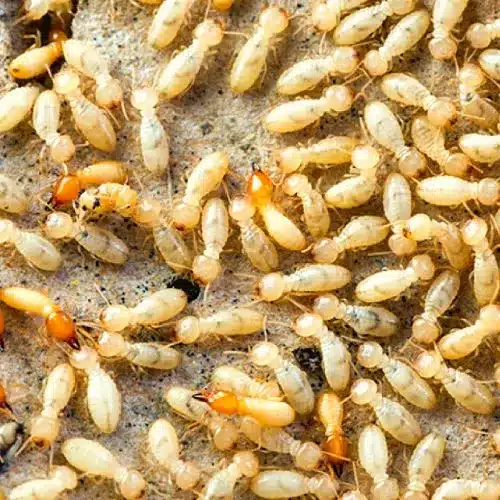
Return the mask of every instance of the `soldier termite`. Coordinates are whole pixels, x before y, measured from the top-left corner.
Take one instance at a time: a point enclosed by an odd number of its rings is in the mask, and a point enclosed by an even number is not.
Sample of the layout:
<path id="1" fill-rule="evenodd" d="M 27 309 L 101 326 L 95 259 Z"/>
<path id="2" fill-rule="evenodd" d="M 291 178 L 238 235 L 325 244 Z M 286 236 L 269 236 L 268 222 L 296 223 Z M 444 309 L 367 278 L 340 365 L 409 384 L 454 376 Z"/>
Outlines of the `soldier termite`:
<path id="1" fill-rule="evenodd" d="M 459 139 L 458 143 L 461 150 L 468 156 L 475 161 L 481 163 L 486 163 L 490 164 L 494 163 L 500 159 L 500 155 L 499 151 L 500 147 L 500 135 L 489 135 L 472 133 L 470 134 L 462 135 Z"/>
<path id="2" fill-rule="evenodd" d="M 22 214 L 26 212 L 28 208 L 28 200 L 25 194 L 24 194 L 22 186 L 6 175 L 0 174 L 0 210 L 16 214 Z"/>
<path id="3" fill-rule="evenodd" d="M 462 479 L 453 479 L 446 481 L 439 486 L 432 496 L 432 500 L 466 500 L 471 498 L 475 498 L 479 500 L 494 500 L 500 497 L 500 481 L 495 479 L 482 481 L 478 480 Z"/>
<path id="4" fill-rule="evenodd" d="M 498 18 L 488 23 L 475 23 L 469 26 L 466 33 L 466 38 L 470 44 L 475 49 L 485 49 L 496 39 L 500 38 L 500 20 Z"/>
<path id="5" fill-rule="evenodd" d="M 286 11 L 275 6 L 271 6 L 264 9 L 259 16 L 258 25 L 254 33 L 240 50 L 232 66 L 230 76 L 230 85 L 233 92 L 238 93 L 242 93 L 250 89 L 257 80 L 264 69 L 267 57 L 271 47 L 274 43 L 277 36 L 287 28 L 289 21 L 289 16 Z"/>
<path id="6" fill-rule="evenodd" d="M 129 500 L 134 500 L 142 497 L 146 488 L 146 483 L 142 476 L 138 471 L 122 466 L 114 454 L 96 441 L 79 438 L 72 438 L 65 441 L 62 445 L 61 449 L 62 453 L 68 462 L 74 467 L 89 475 L 96 476 L 100 476 L 111 479 L 115 481 L 122 496 Z"/>
<path id="7" fill-rule="evenodd" d="M 191 0 L 164 0 L 154 17 L 148 32 L 147 41 L 149 45 L 157 49 L 162 49 L 169 45 L 176 37 L 181 26 L 185 20 L 189 9 L 194 2 Z"/>
<path id="8" fill-rule="evenodd" d="M 500 49 L 487 49 L 480 54 L 478 58 L 478 62 L 482 69 L 488 76 L 494 80 L 500 80 Z"/>
<path id="9" fill-rule="evenodd" d="M 24 86 L 12 90 L 0 97 L 0 133 L 8 132 L 13 129 L 28 117 L 40 92 L 39 88 L 31 86 Z"/>

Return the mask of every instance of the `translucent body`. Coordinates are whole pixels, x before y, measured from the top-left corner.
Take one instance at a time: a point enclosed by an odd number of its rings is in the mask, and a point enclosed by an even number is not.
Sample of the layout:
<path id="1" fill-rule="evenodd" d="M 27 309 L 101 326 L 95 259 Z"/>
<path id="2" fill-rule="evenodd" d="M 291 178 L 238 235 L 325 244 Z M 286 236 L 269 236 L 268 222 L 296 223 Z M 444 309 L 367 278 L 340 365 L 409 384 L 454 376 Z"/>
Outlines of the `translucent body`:
<path id="1" fill-rule="evenodd" d="M 474 161 L 481 163 L 486 163 L 490 164 L 494 163 L 500 159 L 500 135 L 487 135 L 474 133 L 464 135 L 459 138 L 458 144 L 461 150 Z"/>
<path id="2" fill-rule="evenodd" d="M 17 88 L 8 92 L 1 97 L 0 98 L 0 133 L 8 132 L 13 129 L 28 117 L 38 96 L 41 91 L 36 87 L 26 86 Z"/>
<path id="3" fill-rule="evenodd" d="M 181 234 L 174 228 L 168 225 L 161 225 L 153 228 L 153 237 L 156 247 L 165 261 L 175 272 L 182 273 L 190 270 L 192 266 L 193 256 L 192 252 L 185 242 Z"/>
<path id="4" fill-rule="evenodd" d="M 397 297 L 413 284 L 421 280 L 425 281 L 429 280 L 433 277 L 435 270 L 434 264 L 428 255 L 418 255 L 412 258 L 407 268 L 402 270 L 391 270 L 378 272 L 364 279 L 356 286 L 355 293 L 358 299 L 369 303 L 382 301 Z"/>
<path id="5" fill-rule="evenodd" d="M 84 345 L 79 351 L 75 352 L 70 356 L 69 361 L 73 367 L 84 371 L 88 377 L 87 384 L 87 406 L 90 414 L 93 421 L 100 431 L 108 434 L 116 430 L 120 418 L 122 402 L 120 393 L 113 379 L 100 367 L 98 355 L 96 351 Z"/>
<path id="6" fill-rule="evenodd" d="M 328 461 L 333 464 L 340 465 L 344 463 L 343 458 L 347 457 L 348 453 L 348 443 L 342 428 L 343 414 L 343 405 L 339 397 L 332 391 L 321 393 L 318 398 L 316 410 L 318 419 L 325 428 L 325 435 L 326 439 L 323 444 L 323 448 L 327 454 Z"/>
<path id="7" fill-rule="evenodd" d="M 406 146 L 401 127 L 396 117 L 387 105 L 379 101 L 371 101 L 364 107 L 364 121 L 369 132 L 375 141 L 395 155 L 398 160 L 398 166 L 401 173 L 409 177 L 416 177 L 426 170 L 427 164 L 425 159 L 415 148 Z"/>
<path id="8" fill-rule="evenodd" d="M 107 478 L 112 479 L 116 482 L 120 492 L 123 497 L 129 500 L 134 500 L 142 497 L 146 488 L 146 483 L 141 474 L 137 471 L 125 467 L 120 464 L 115 456 L 106 448 L 96 441 L 89 440 L 81 438 L 72 438 L 65 441 L 62 445 L 61 449 L 62 453 L 68 462 L 74 467 L 89 475 L 100 476 Z"/>
<path id="9" fill-rule="evenodd" d="M 166 47 L 174 40 L 178 33 L 180 28 L 185 20 L 189 9 L 193 3 L 192 0 L 164 0 L 154 17 L 148 33 L 147 41 L 149 45 L 157 49 L 161 49 Z"/>
<path id="10" fill-rule="evenodd" d="M 18 437 L 22 433 L 23 429 L 20 423 L 14 422 L 8 422 L 0 425 L 0 456 L 5 457 L 5 453 L 14 445 Z"/>
<path id="11" fill-rule="evenodd" d="M 25 0 L 23 3 L 23 8 L 27 13 L 21 17 L 20 20 L 35 21 L 40 19 L 49 12 L 53 12 L 60 15 L 62 14 L 71 12 L 71 2 L 68 0 Z"/>
<path id="12" fill-rule="evenodd" d="M 323 0 L 316 2 L 311 6 L 311 20 L 314 28 L 319 31 L 324 32 L 330 31 L 336 27 L 340 21 L 341 15 L 345 12 L 356 8 L 365 3 L 368 0 Z"/>
<path id="13" fill-rule="evenodd" d="M 27 211 L 28 207 L 28 200 L 24 193 L 21 185 L 9 177 L 2 174 L 0 174 L 0 210 L 16 214 L 21 214 Z"/>
<path id="14" fill-rule="evenodd" d="M 480 54 L 478 58 L 479 64 L 484 72 L 494 80 L 500 80 L 500 49 L 487 49 Z"/>
<path id="15" fill-rule="evenodd" d="M 496 479 L 480 481 L 464 479 L 454 479 L 445 481 L 432 495 L 432 500 L 466 500 L 470 498 L 475 498 L 478 500 L 494 500 L 499 498 L 500 494 L 500 481 Z"/>
<path id="16" fill-rule="evenodd" d="M 488 47 L 495 39 L 500 38 L 500 19 L 496 19 L 491 22 L 483 24 L 484 23 L 475 23 L 469 26 L 466 33 L 466 37 L 471 46 L 475 49 L 483 49 Z"/>
<path id="17" fill-rule="evenodd" d="M 247 41 L 240 50 L 232 66 L 230 76 L 230 86 L 233 92 L 238 93 L 243 93 L 252 87 L 258 79 L 264 68 L 269 51 L 277 36 L 287 28 L 289 21 L 289 16 L 287 12 L 275 6 L 264 8 L 260 15 L 257 28 L 254 33 Z"/>

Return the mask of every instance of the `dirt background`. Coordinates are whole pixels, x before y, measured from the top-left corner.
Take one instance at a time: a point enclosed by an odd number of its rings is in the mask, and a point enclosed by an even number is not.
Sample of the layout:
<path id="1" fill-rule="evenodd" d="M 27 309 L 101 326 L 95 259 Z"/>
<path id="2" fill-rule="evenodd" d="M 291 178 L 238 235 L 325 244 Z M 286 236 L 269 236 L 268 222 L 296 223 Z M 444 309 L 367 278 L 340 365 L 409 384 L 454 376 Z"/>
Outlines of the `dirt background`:
<path id="1" fill-rule="evenodd" d="M 308 17 L 296 17 L 269 61 L 261 86 L 237 98 L 229 91 L 228 74 L 235 50 L 243 44 L 243 37 L 226 36 L 215 54 L 211 55 L 193 87 L 183 96 L 159 107 L 160 116 L 171 138 L 171 166 L 176 194 L 183 190 L 185 176 L 201 157 L 215 150 L 227 150 L 234 173 L 227 182 L 231 196 L 241 192 L 252 165 L 265 166 L 271 149 L 337 134 L 361 136 L 359 118 L 366 97 L 359 98 L 350 112 L 336 118 L 326 116 L 318 127 L 284 137 L 269 137 L 259 124 L 263 113 L 282 100 L 273 89 L 278 75 L 293 63 L 318 51 L 320 37 L 308 29 L 295 33 Z M 171 373 L 134 371 L 127 362 L 104 364 L 115 379 L 123 396 L 123 413 L 117 431 L 110 436 L 98 435 L 85 407 L 85 379 L 79 375 L 77 391 L 63 415 L 61 433 L 55 448 L 54 463 L 63 464 L 59 443 L 74 435 L 97 439 L 118 455 L 122 464 L 142 470 L 150 484 L 147 498 L 194 498 L 193 493 L 182 493 L 169 485 L 166 474 L 149 464 L 142 453 L 148 426 L 159 417 L 169 418 L 181 436 L 188 424 L 169 410 L 161 395 L 173 383 L 195 388 L 205 387 L 215 366 L 228 363 L 264 377 L 249 366 L 245 357 L 224 352 L 231 349 L 243 352 L 263 335 L 239 341 L 179 347 L 185 356 L 181 367 Z M 1 249 L 0 286 L 19 285 L 48 290 L 49 295 L 74 314 L 76 320 L 94 321 L 105 304 L 100 292 L 112 303 L 135 304 L 146 294 L 167 286 L 173 274 L 157 255 L 147 231 L 117 217 L 107 217 L 102 223 L 122 237 L 132 249 L 130 260 L 121 268 L 103 264 L 79 252 L 74 242 L 59 244 L 65 260 L 58 273 L 46 275 L 32 269 L 8 248 Z M 119 77 L 126 91 L 126 105 L 132 121 L 126 122 L 120 112 L 115 113 L 119 121 L 118 146 L 112 157 L 126 162 L 131 170 L 130 183 L 147 195 L 167 201 L 167 179 L 153 180 L 141 163 L 137 141 L 138 119 L 128 102 L 132 86 L 151 83 L 156 68 L 168 55 L 190 42 L 192 29 L 203 19 L 205 3 L 196 4 L 175 42 L 165 51 L 152 50 L 144 43 L 154 8 L 136 6 L 124 0 L 114 0 L 114 16 L 109 3 L 91 0 L 78 2 L 72 26 L 73 37 L 95 43 L 109 60 L 113 75 Z M 458 407 L 442 390 L 437 411 L 422 412 L 405 403 L 422 425 L 424 432 L 439 431 L 446 437 L 447 451 L 431 482 L 431 491 L 445 478 L 500 478 L 500 462 L 488 445 L 489 436 L 470 432 L 467 427 L 491 433 L 500 423 L 500 412 L 483 418 Z M 6 351 L 0 354 L 0 378 L 11 394 L 11 404 L 20 420 L 27 423 L 40 409 L 40 391 L 44 377 L 54 365 L 64 360 L 64 353 L 46 341 L 31 318 L 3 307 L 6 318 Z M 61 169 L 39 156 L 40 146 L 28 122 L 0 139 L 0 171 L 16 178 L 33 198 L 29 215 L 12 218 L 26 229 L 36 229 L 48 214 L 36 195 L 56 180 Z M 242 274 L 258 275 L 241 255 L 237 230 L 233 230 L 223 260 L 224 274 L 212 287 L 205 303 L 201 293 L 185 313 L 205 314 L 253 300 L 252 282 Z M 411 72 L 439 94 L 458 97 L 454 64 L 432 61 L 423 41 L 402 60 L 395 61 L 394 70 Z M 18 17 L 19 1 L 0 1 L 0 77 L 7 84 L 6 64 L 31 43 L 21 37 L 31 29 L 12 23 Z M 270 326 L 269 335 L 288 354 L 293 354 L 310 376 L 316 393 L 326 387 L 321 369 L 319 354 L 313 343 L 298 339 L 287 327 Z M 46 477 L 49 453 L 31 448 L 0 470 L 0 485 L 7 490 L 31 478 Z M 339 292 L 339 296 L 352 300 L 354 286 L 363 278 L 385 267 L 403 267 L 409 260 L 368 254 L 388 249 L 385 243 L 367 252 L 347 255 L 343 262 L 353 273 L 352 284 Z M 398 300 L 385 304 L 401 318 L 401 329 L 387 344 L 395 353 L 409 336 L 413 316 L 420 312 L 426 287 L 414 286 Z M 214 451 L 203 429 L 182 439 L 183 457 L 200 463 L 206 478 L 220 467 L 220 460 L 232 456 Z M 491 379 L 494 363 L 500 360 L 499 340 L 485 341 L 476 354 L 456 364 L 481 379 Z M 228 31 L 251 33 L 262 3 L 237 0 L 229 14 L 210 13 L 224 20 Z M 476 319 L 477 312 L 466 270 L 458 301 L 442 322 L 445 331 Z M 331 213 L 334 231 L 355 214 L 382 214 L 382 185 L 387 173 L 396 168 L 391 156 L 387 156 L 379 172 L 380 188 L 370 204 L 349 212 Z M 113 482 L 82 478 L 77 489 L 67 495 L 73 499 L 116 499 Z M 353 458 L 360 428 L 374 418 L 369 410 L 346 403 L 344 429 L 351 442 Z M 471 1 L 459 30 L 459 37 L 473 20 L 491 20 L 500 15 L 500 1 Z M 412 450 L 388 437 L 391 455 L 390 474 L 397 478 L 402 489 L 407 483 L 407 463 Z M 297 438 L 321 442 L 324 430 L 311 419 L 299 419 L 288 430 Z M 255 306 L 268 314 L 269 320 L 290 324 L 299 311 L 287 303 Z M 416 200 L 414 213 L 424 212 L 459 222 L 469 217 L 463 208 L 439 211 Z M 82 148 L 69 168 L 77 169 L 105 156 L 90 148 Z M 260 452 L 261 465 L 292 468 L 290 457 Z M 309 257 L 281 252 L 281 269 L 288 272 Z M 448 135 L 450 147 L 464 130 L 474 130 L 462 118 Z M 136 340 L 171 339 L 166 328 L 155 333 L 137 332 Z M 327 186 L 347 173 L 347 165 L 326 174 L 322 186 Z M 72 129 L 70 114 L 65 107 L 63 128 L 72 134 L 77 144 L 83 142 Z M 308 14 L 307 3 L 282 4 L 296 14 Z M 422 249 L 431 253 L 440 269 L 446 265 L 434 247 L 425 244 Z M 362 490 L 368 495 L 370 484 L 368 476 L 358 467 Z M 243 480 L 236 491 L 235 498 L 252 498 Z M 367 99 L 382 97 L 373 83 L 364 90 Z M 391 104 L 406 124 L 413 112 Z M 339 334 L 356 336 L 349 328 L 337 323 L 331 327 Z M 339 479 L 353 483 L 352 467 L 345 466 Z M 376 372 L 384 394 L 400 400 Z M 373 42 L 382 40 L 395 19 L 389 19 Z M 490 84 L 485 93 L 497 101 L 498 90 Z M 367 82 L 363 77 L 352 85 L 359 90 Z M 472 207 L 477 213 L 486 216 L 490 209 Z M 465 44 L 461 45 L 457 59 L 462 64 Z M 301 210 L 289 209 L 298 221 Z M 253 447 L 243 439 L 239 448 Z M 40 81 L 50 88 L 50 79 Z M 371 374 L 357 367 L 361 375 Z M 332 46 L 327 36 L 326 50 Z M 411 358 L 417 351 L 404 353 Z M 354 355 L 356 344 L 349 344 Z M 310 95 L 320 95 L 320 88 Z"/>

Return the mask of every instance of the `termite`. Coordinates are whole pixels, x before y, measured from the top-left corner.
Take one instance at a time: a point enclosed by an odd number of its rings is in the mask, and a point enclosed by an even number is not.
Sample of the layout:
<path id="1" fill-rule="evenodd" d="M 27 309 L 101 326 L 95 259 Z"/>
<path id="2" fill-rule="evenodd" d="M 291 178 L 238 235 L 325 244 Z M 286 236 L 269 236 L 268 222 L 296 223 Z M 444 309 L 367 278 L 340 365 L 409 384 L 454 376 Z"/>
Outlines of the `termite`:
<path id="1" fill-rule="evenodd" d="M 40 92 L 39 87 L 27 86 L 12 89 L 0 98 L 0 133 L 4 133 L 13 129 L 28 117 Z"/>
<path id="2" fill-rule="evenodd" d="M 488 387 L 466 373 L 462 371 L 447 366 L 439 353 L 435 351 L 423 351 L 414 362 L 414 366 L 421 376 L 425 378 L 433 378 L 442 383 L 444 388 L 457 403 L 472 412 L 482 414 L 489 414 L 494 411 L 495 405 L 495 399 Z"/>
<path id="3" fill-rule="evenodd" d="M 471 498 L 475 498 L 479 500 L 494 500 L 500 498 L 500 481 L 495 479 L 482 481 L 466 479 L 454 479 L 445 481 L 432 495 L 432 500 L 467 500 Z"/>
<path id="4" fill-rule="evenodd" d="M 217 11 L 222 12 L 228 11 L 232 6 L 233 4 L 233 0 L 214 0 L 212 3 L 213 6 Z"/>
<path id="5" fill-rule="evenodd" d="M 420 377 L 420 375 L 408 365 L 397 359 L 384 354 L 382 347 L 377 342 L 365 342 L 359 348 L 357 354 L 357 360 L 361 366 L 371 369 L 381 369 L 393 390 L 413 405 L 423 409 L 429 410 L 435 407 L 437 402 L 436 396 L 428 383 Z"/>
<path id="6" fill-rule="evenodd" d="M 255 170 L 250 177 L 247 186 L 247 191 L 249 198 L 252 203 L 258 210 L 263 219 L 264 223 L 269 234 L 280 246 L 288 250 L 295 251 L 302 251 L 306 246 L 306 239 L 298 227 L 286 216 L 281 212 L 272 200 L 273 190 L 274 188 L 271 180 L 262 170 Z"/>
<path id="7" fill-rule="evenodd" d="M 383 75 L 389 71 L 392 64 L 392 60 L 398 56 L 400 56 L 414 47 L 426 33 L 430 24 L 430 15 L 426 9 L 419 9 L 403 17 L 391 30 L 380 48 L 369 51 L 364 58 L 363 63 L 369 74 L 373 76 L 379 76 Z"/>
<path id="8" fill-rule="evenodd" d="M 309 441 L 305 442 L 295 439 L 288 433 L 281 428 L 265 427 L 252 418 L 244 416 L 241 420 L 240 429 L 244 436 L 261 448 L 272 452 L 291 455 L 296 466 L 301 469 L 308 470 L 313 470 L 317 469 L 323 457 L 323 453 L 317 444 Z"/>
<path id="9" fill-rule="evenodd" d="M 193 40 L 191 45 L 177 53 L 158 74 L 155 80 L 155 87 L 163 99 L 173 99 L 187 90 L 194 82 L 209 52 L 215 47 L 221 43 L 224 33 L 224 27 L 221 21 L 211 19 L 207 19 L 196 27 L 193 33 Z"/>
<path id="10" fill-rule="evenodd" d="M 500 80 L 500 49 L 488 49 L 480 53 L 478 58 L 478 62 L 482 69 L 488 76 L 494 80 Z"/>
<path id="11" fill-rule="evenodd" d="M 22 186 L 6 175 L 0 174 L 0 210 L 15 214 L 22 214 L 26 212 L 28 208 L 28 200 L 25 194 L 24 194 Z"/>
<path id="12" fill-rule="evenodd" d="M 91 145 L 100 150 L 108 153 L 114 151 L 116 146 L 116 135 L 112 123 L 104 111 L 98 107 L 85 97 L 80 89 L 80 78 L 76 72 L 69 70 L 57 73 L 54 77 L 54 90 L 66 99 L 71 109 L 73 117 L 76 127 L 79 131 Z"/>
<path id="13" fill-rule="evenodd" d="M 6 413 L 10 416 L 12 416 L 13 412 L 12 408 L 7 400 L 7 393 L 4 387 L 0 381 L 0 413 Z"/>
<path id="14" fill-rule="evenodd" d="M 193 256 L 192 250 L 187 245 L 179 231 L 170 225 L 161 224 L 153 228 L 153 237 L 155 245 L 165 262 L 177 273 L 183 273 L 192 268 Z"/>
<path id="15" fill-rule="evenodd" d="M 7 422 L 7 423 L 0 425 L 0 458 L 5 461 L 5 457 L 8 456 L 10 451 L 15 444 L 18 439 L 23 433 L 23 426 L 16 422 Z"/>
<path id="16" fill-rule="evenodd" d="M 488 23 L 475 23 L 469 26 L 466 33 L 466 38 L 473 49 L 485 49 L 496 39 L 500 38 L 500 20 L 498 18 Z"/>
<path id="17" fill-rule="evenodd" d="M 473 133 L 462 135 L 459 139 L 458 144 L 461 150 L 474 161 L 482 163 L 492 164 L 500 160 L 500 135 L 489 135 Z"/>
<path id="18" fill-rule="evenodd" d="M 298 131 L 312 124 L 317 121 L 324 115 L 328 113 L 341 113 L 350 109 L 355 100 L 349 87 L 345 85 L 332 85 L 326 89 L 321 98 L 305 98 L 281 104 L 272 109 L 264 118 L 264 125 L 269 132 L 278 133 L 288 133 Z"/>
<path id="19" fill-rule="evenodd" d="M 240 50 L 232 66 L 230 76 L 230 86 L 233 92 L 238 93 L 242 93 L 250 89 L 258 79 L 265 67 L 267 56 L 278 35 L 286 29 L 289 23 L 289 16 L 286 11 L 275 6 L 271 6 L 264 9 L 259 16 L 258 25 L 254 33 Z"/>
<path id="20" fill-rule="evenodd" d="M 352 47 L 334 47 L 330 55 L 320 58 L 306 59 L 297 63 L 281 74 L 276 84 L 276 90 L 279 94 L 292 96 L 313 88 L 326 78 L 350 74 L 357 68 L 359 62 L 357 53 Z"/>
<path id="21" fill-rule="evenodd" d="M 321 353 L 323 370 L 327 381 L 332 390 L 336 391 L 340 391 L 344 389 L 348 386 L 350 378 L 350 368 L 351 356 L 347 348 L 340 338 L 327 327 L 319 314 L 310 314 L 306 313 L 298 317 L 295 321 L 293 326 L 295 333 L 301 337 L 314 337 L 319 340 L 319 346 Z"/>
<path id="22" fill-rule="evenodd" d="M 33 232 L 23 230 L 14 223 L 6 219 L 0 219 L 0 245 L 10 244 L 14 246 L 21 255 L 26 259 L 28 263 L 37 268 L 46 271 L 55 271 L 61 266 L 63 259 L 58 249 L 49 241 L 45 238 Z"/>
<path id="23" fill-rule="evenodd" d="M 134 500 L 142 497 L 146 488 L 146 482 L 142 476 L 138 471 L 122 466 L 114 454 L 96 441 L 80 438 L 72 438 L 65 441 L 62 445 L 61 449 L 62 453 L 66 459 L 72 466 L 88 475 L 105 477 L 115 481 L 122 496 L 129 500 Z"/>
<path id="24" fill-rule="evenodd" d="M 326 32 L 330 31 L 336 27 L 340 21 L 341 15 L 344 13 L 355 9 L 369 0 L 319 0 L 314 2 L 311 8 L 311 19 L 313 27 L 317 30 L 322 32 Z"/>
<path id="25" fill-rule="evenodd" d="M 306 373 L 300 369 L 297 365 L 280 354 L 280 350 L 276 344 L 267 341 L 255 344 L 250 352 L 250 359 L 252 363 L 259 367 L 268 367 L 273 371 L 286 399 L 298 414 L 304 415 L 313 412 L 315 402 L 314 393 Z"/>
<path id="26" fill-rule="evenodd" d="M 27 12 L 16 22 L 25 21 L 35 21 L 39 20 L 49 12 L 53 12 L 57 15 L 60 15 L 71 12 L 71 0 L 24 0 L 23 5 L 23 9 Z"/>
<path id="27" fill-rule="evenodd" d="M 75 352 L 70 356 L 69 361 L 73 367 L 85 372 L 87 376 L 87 390 L 86 397 L 88 409 L 93 421 L 100 431 L 108 434 L 114 432 L 118 425 L 121 413 L 122 402 L 120 393 L 113 379 L 100 366 L 99 357 L 96 351 L 86 346 L 82 346 L 80 350 Z"/>
<path id="28" fill-rule="evenodd" d="M 148 433 L 148 448 L 151 453 L 159 464 L 172 476 L 175 483 L 180 489 L 186 490 L 190 490 L 196 485 L 200 478 L 201 472 L 200 468 L 195 463 L 183 461 L 179 458 L 180 452 L 180 446 L 178 437 L 174 428 L 168 420 L 164 419 L 157 419 L 151 426 Z"/>
<path id="29" fill-rule="evenodd" d="M 356 287 L 355 292 L 357 298 L 364 302 L 370 303 L 383 301 L 397 297 L 413 284 L 419 281 L 429 281 L 434 275 L 435 271 L 435 267 L 430 257 L 425 254 L 421 254 L 412 258 L 407 268 L 402 270 L 393 270 L 381 271 L 370 276 L 361 281 Z"/>
<path id="30" fill-rule="evenodd" d="M 44 231 L 47 236 L 52 239 L 73 239 L 86 250 L 97 258 L 106 262 L 117 264 L 124 264 L 128 258 L 129 254 L 129 250 L 126 244 L 111 232 L 92 224 L 79 221 L 74 221 L 69 214 L 61 212 L 53 212 L 46 220 L 44 227 Z"/>
<path id="31" fill-rule="evenodd" d="M 433 342 L 440 336 L 441 328 L 437 319 L 444 314 L 444 312 L 450 308 L 458 293 L 460 285 L 460 276 L 458 272 L 454 270 L 445 270 L 436 278 L 428 289 L 425 301 L 424 310 L 422 314 L 414 318 L 412 326 L 412 338 L 418 342 L 429 344 Z"/>
<path id="32" fill-rule="evenodd" d="M 212 437 L 214 445 L 217 449 L 223 451 L 231 449 L 237 441 L 239 435 L 239 431 L 232 422 L 222 417 L 214 411 L 206 404 L 192 397 L 197 393 L 176 385 L 165 390 L 164 394 L 164 398 L 170 407 L 177 413 L 183 417 L 200 425 L 207 427 Z"/>
<path id="33" fill-rule="evenodd" d="M 422 438 L 422 432 L 420 426 L 416 420 L 408 410 L 397 402 L 383 396 L 378 390 L 377 385 L 373 380 L 367 379 L 357 379 L 351 387 L 351 400 L 358 405 L 369 405 L 375 412 L 378 422 L 385 431 L 399 441 L 405 444 L 414 445 Z"/>
<path id="34" fill-rule="evenodd" d="M 194 2 L 191 0 L 164 0 L 154 17 L 148 33 L 147 40 L 148 44 L 154 48 L 159 49 L 165 48 L 174 40 L 186 18 L 189 9 Z"/>
<path id="35" fill-rule="evenodd" d="M 387 105 L 379 101 L 371 101 L 364 107 L 364 121 L 369 132 L 373 137 L 376 142 L 393 153 L 398 160 L 398 167 L 401 173 L 409 177 L 417 177 L 427 169 L 427 162 L 425 158 L 416 148 L 406 146 L 401 127 L 396 117 Z"/>

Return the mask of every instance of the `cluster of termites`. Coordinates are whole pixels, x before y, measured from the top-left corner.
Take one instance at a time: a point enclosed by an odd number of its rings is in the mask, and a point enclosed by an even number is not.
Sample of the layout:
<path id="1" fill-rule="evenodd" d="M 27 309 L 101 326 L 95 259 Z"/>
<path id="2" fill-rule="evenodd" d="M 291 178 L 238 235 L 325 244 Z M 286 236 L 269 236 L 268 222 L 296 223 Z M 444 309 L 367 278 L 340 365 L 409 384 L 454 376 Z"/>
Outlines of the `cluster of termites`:
<path id="1" fill-rule="evenodd" d="M 490 166 L 500 160 L 499 107 L 483 94 L 488 81 L 500 82 L 500 49 L 491 48 L 500 37 L 500 18 L 458 29 L 469 0 L 435 0 L 431 11 L 414 0 L 314 0 L 308 8 L 303 26 L 322 35 L 318 54 L 297 61 L 276 78 L 277 104 L 262 115 L 258 127 L 272 145 L 267 164 L 254 165 L 238 185 L 233 151 L 215 144 L 190 170 L 183 185 L 172 199 L 170 136 L 161 106 L 189 92 L 201 72 L 210 71 L 214 52 L 228 41 L 232 0 L 213 0 L 183 47 L 157 68 L 153 79 L 131 89 L 115 75 L 105 51 L 86 40 L 73 39 L 66 28 L 73 13 L 70 0 L 25 0 L 19 22 L 30 23 L 46 19 L 50 27 L 48 40 L 9 60 L 8 72 L 15 85 L 0 96 L 0 135 L 29 122 L 43 146 L 39 157 L 61 172 L 47 200 L 39 192 L 27 197 L 19 181 L 0 172 L 0 244 L 14 249 L 39 274 L 60 276 L 65 264 L 64 244 L 77 245 L 108 267 L 125 266 L 135 251 L 103 223 L 109 217 L 126 220 L 150 234 L 165 266 L 205 289 L 203 309 L 193 311 L 189 292 L 172 285 L 145 294 L 135 302 L 110 303 L 85 319 L 62 303 L 54 289 L 36 290 L 19 283 L 0 283 L 0 350 L 8 349 L 12 314 L 4 319 L 4 309 L 25 312 L 40 328 L 41 342 L 58 345 L 64 358 L 51 366 L 40 389 L 38 409 L 21 423 L 11 383 L 0 381 L 0 414 L 9 421 L 0 425 L 0 471 L 37 450 L 51 449 L 48 473 L 12 486 L 0 498 L 53 500 L 83 489 L 79 475 L 100 477 L 114 483 L 116 494 L 126 499 L 177 498 L 180 489 L 202 499 L 257 497 L 270 499 L 308 496 L 320 499 L 374 500 L 500 500 L 500 463 L 482 477 L 432 478 L 442 459 L 447 460 L 447 439 L 426 414 L 446 404 L 454 415 L 482 414 L 486 428 L 463 431 L 490 435 L 494 454 L 500 454 L 500 430 L 493 420 L 500 378 L 497 338 L 500 331 L 500 269 L 495 253 L 500 232 L 500 212 L 489 214 L 500 202 L 500 185 Z M 126 401 L 109 363 L 126 360 L 137 372 L 160 370 L 182 374 L 184 352 L 222 342 L 230 360 L 214 367 L 207 385 L 168 383 L 160 397 L 164 415 L 149 423 L 138 449 L 137 471 L 116 447 L 69 433 L 67 409 L 79 399 L 95 433 L 112 434 L 119 430 Z M 294 15 L 276 1 L 263 7 L 231 62 L 227 82 L 235 100 L 257 94 L 275 47 L 294 34 Z M 193 0 L 138 0 L 156 8 L 142 41 L 157 52 L 175 43 L 193 11 Z M 455 76 L 455 98 L 443 96 L 411 74 L 401 72 L 401 56 L 414 55 L 419 47 L 429 51 L 438 68 L 448 64 Z M 239 280 L 223 254 L 235 246 L 251 268 L 252 301 L 212 306 L 210 297 L 225 278 Z M 340 117 L 364 100 L 359 110 L 361 130 L 286 146 L 278 141 L 332 117 Z M 200 456 L 187 460 L 181 448 L 196 427 L 206 428 L 214 450 L 225 458 L 208 471 Z M 274 331 L 286 327 L 295 346 L 316 349 L 321 357 L 322 390 Z M 118 110 L 134 125 L 141 165 L 131 170 L 114 156 L 120 151 Z M 453 307 L 465 293 L 478 312 L 472 322 L 459 324 Z M 108 156 L 80 169 L 73 166 L 79 148 L 88 146 Z M 38 200 L 48 211 L 37 230 L 21 219 Z M 419 308 L 404 315 L 391 311 L 394 302 L 421 293 Z M 144 195 L 142 186 L 152 180 L 169 188 L 169 200 Z M 465 208 L 468 216 L 462 223 L 446 220 L 435 207 Z M 465 363 L 477 355 L 492 380 L 482 380 Z M 290 251 L 306 256 L 300 265 L 288 269 L 279 264 Z M 346 163 L 352 168 L 344 180 L 322 184 Z M 291 466 L 279 468 L 265 453 L 288 455 Z M 355 265 L 362 254 L 376 271 L 360 275 Z M 403 449 L 406 471 L 393 467 L 392 452 Z M 284 429 L 297 421 L 315 431 L 300 436 L 296 427 Z M 460 42 L 468 46 L 464 63 L 456 60 Z M 404 124 L 399 115 L 403 105 L 414 113 Z M 365 96 L 369 85 L 378 87 L 377 100 Z M 369 81 L 357 94 L 353 82 L 365 78 Z M 456 120 L 464 121 L 466 134 L 454 131 Z M 155 340 L 135 339 L 144 330 Z M 75 130 L 66 131 L 64 112 Z M 181 420 L 191 425 L 181 437 Z M 375 257 L 386 254 L 386 269 Z M 447 142 L 452 134 L 458 137 L 456 147 Z M 383 29 L 381 44 L 371 41 Z M 169 341 L 155 339 L 167 332 Z"/>

